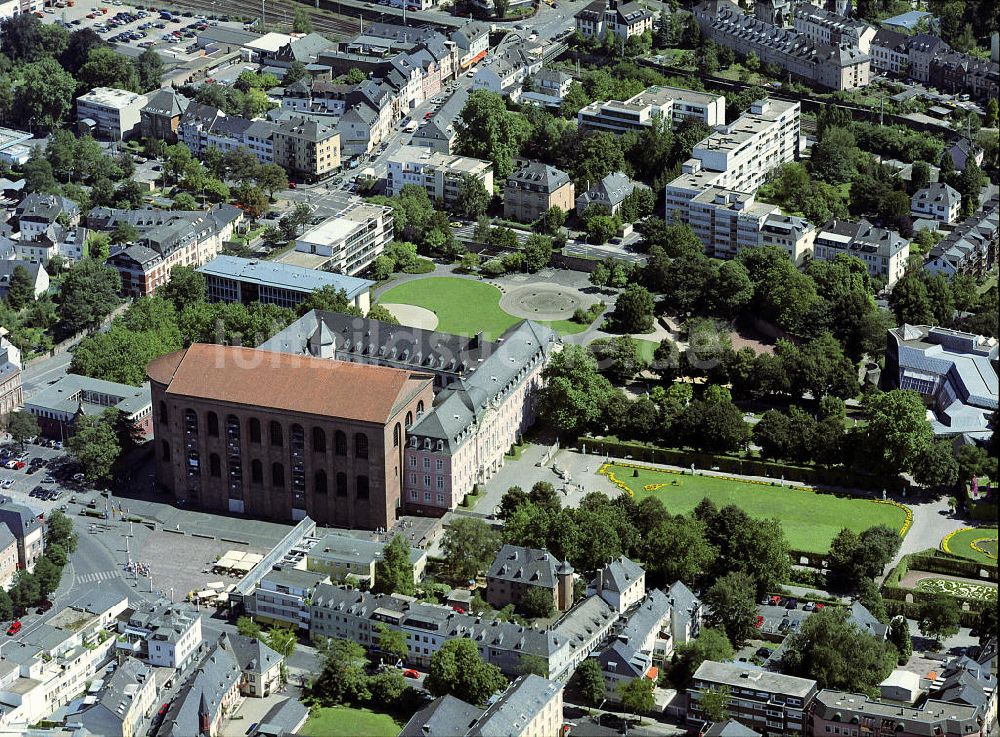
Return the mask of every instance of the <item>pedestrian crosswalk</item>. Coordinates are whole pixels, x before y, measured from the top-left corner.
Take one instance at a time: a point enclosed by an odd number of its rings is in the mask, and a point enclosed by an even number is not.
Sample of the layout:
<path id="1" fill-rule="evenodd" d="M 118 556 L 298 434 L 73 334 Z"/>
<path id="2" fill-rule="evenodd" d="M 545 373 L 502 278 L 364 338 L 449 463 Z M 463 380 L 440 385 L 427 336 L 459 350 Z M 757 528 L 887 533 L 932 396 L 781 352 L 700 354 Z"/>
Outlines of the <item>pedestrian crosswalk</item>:
<path id="1" fill-rule="evenodd" d="M 119 571 L 101 571 L 81 575 L 77 577 L 76 581 L 83 584 L 92 583 L 96 583 L 122 577 Z"/>

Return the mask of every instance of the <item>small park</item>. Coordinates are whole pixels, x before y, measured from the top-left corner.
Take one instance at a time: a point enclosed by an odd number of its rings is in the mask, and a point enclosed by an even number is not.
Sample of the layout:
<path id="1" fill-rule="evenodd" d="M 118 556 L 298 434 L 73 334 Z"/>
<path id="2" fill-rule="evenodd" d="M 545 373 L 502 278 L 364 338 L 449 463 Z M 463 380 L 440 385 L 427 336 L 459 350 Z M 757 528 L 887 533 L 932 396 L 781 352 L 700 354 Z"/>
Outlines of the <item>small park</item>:
<path id="1" fill-rule="evenodd" d="M 651 495 L 661 500 L 668 511 L 674 514 L 690 513 L 702 499 L 709 498 L 718 508 L 733 503 L 755 518 L 775 518 L 780 522 L 791 549 L 825 554 L 837 532 L 846 527 L 858 532 L 880 524 L 905 533 L 910 515 L 908 508 L 896 502 L 820 492 L 799 485 L 762 482 L 720 476 L 692 474 L 649 467 L 607 463 L 601 470 L 615 485 L 629 493 L 638 501 Z"/>

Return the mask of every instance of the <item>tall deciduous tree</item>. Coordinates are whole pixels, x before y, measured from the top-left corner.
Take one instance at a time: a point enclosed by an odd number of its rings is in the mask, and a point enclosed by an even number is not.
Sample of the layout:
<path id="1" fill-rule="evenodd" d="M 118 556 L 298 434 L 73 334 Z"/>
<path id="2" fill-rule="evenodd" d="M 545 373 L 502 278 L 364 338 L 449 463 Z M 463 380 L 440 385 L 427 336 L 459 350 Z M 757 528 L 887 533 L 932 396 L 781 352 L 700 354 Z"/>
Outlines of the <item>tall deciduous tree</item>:
<path id="1" fill-rule="evenodd" d="M 483 661 L 477 646 L 473 639 L 450 639 L 436 652 L 432 655 L 429 671 L 423 686 L 434 696 L 442 696 L 448 694 L 474 705 L 484 704 L 492 695 L 506 686 L 507 682 L 499 668 Z"/>
<path id="2" fill-rule="evenodd" d="M 513 170 L 513 159 L 529 134 L 526 121 L 518 114 L 507 111 L 502 95 L 484 90 L 473 90 L 461 112 L 456 128 L 456 146 L 458 151 L 464 155 L 493 161 L 495 174 L 505 179 Z"/>
<path id="3" fill-rule="evenodd" d="M 500 546 L 500 537 L 486 522 L 477 518 L 466 517 L 454 519 L 447 528 L 442 541 L 442 550 L 450 571 L 458 578 L 472 579 L 491 562 Z"/>
<path id="4" fill-rule="evenodd" d="M 755 621 L 757 614 L 754 582 L 743 573 L 731 573 L 718 579 L 705 593 L 704 600 L 710 611 L 707 621 L 709 625 L 725 632 L 729 641 L 736 647 L 742 647 L 755 631 Z"/>
<path id="5" fill-rule="evenodd" d="M 597 658 L 586 658 L 578 667 L 575 673 L 577 686 L 586 703 L 591 706 L 597 706 L 604 698 L 605 689 L 603 673 Z"/>
<path id="6" fill-rule="evenodd" d="M 95 416 L 84 415 L 77 418 L 74 427 L 74 433 L 67 442 L 67 447 L 71 456 L 80 463 L 88 480 L 93 482 L 109 478 L 111 471 L 121 452 L 121 445 L 112 423 L 107 415 Z"/>
<path id="7" fill-rule="evenodd" d="M 383 550 L 382 555 L 375 563 L 375 580 L 372 587 L 374 593 L 398 593 L 406 595 L 410 595 L 415 591 L 413 566 L 409 557 L 409 546 L 402 535 L 396 535 Z"/>
<path id="8" fill-rule="evenodd" d="M 932 638 L 938 648 L 944 639 L 959 632 L 960 614 L 961 609 L 958 600 L 946 594 L 929 594 L 919 607 L 919 628 L 921 633 Z"/>
<path id="9" fill-rule="evenodd" d="M 65 277 L 59 295 L 59 315 L 63 328 L 69 333 L 96 327 L 114 308 L 119 302 L 118 293 L 121 287 L 120 274 L 115 270 L 91 259 L 84 259 L 73 268 Z"/>

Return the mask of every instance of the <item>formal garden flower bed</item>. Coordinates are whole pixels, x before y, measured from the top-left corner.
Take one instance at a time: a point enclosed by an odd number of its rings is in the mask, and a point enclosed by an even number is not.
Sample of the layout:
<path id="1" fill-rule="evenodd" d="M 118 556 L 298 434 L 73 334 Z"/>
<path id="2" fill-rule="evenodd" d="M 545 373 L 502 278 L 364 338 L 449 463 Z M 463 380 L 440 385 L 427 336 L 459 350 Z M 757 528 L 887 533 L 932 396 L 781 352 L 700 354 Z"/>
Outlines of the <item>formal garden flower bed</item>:
<path id="1" fill-rule="evenodd" d="M 937 578 L 924 578 L 917 582 L 916 586 L 918 590 L 931 593 L 941 593 L 973 600 L 987 602 L 997 602 L 997 588 L 980 584 Z"/>

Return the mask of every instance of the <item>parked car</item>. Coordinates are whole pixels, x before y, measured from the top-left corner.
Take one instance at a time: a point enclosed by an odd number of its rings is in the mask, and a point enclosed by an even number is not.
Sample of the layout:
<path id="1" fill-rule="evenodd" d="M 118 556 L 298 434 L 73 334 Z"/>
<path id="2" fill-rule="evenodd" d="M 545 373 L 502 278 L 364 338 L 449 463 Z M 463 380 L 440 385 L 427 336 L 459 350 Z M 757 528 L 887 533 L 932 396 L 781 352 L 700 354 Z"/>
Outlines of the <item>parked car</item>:
<path id="1" fill-rule="evenodd" d="M 0 488 L 5 489 L 9 489 L 13 487 L 14 483 L 14 479 L 4 479 L 0 484 Z"/>
<path id="2" fill-rule="evenodd" d="M 810 601 L 811 602 L 806 602 L 803 606 L 803 611 L 813 611 L 815 608 L 815 603 Z"/>
<path id="3" fill-rule="evenodd" d="M 755 628 L 760 629 L 762 628 L 764 621 L 764 617 L 761 615 L 757 615 L 755 619 L 755 625 L 754 623 Z"/>
<path id="4" fill-rule="evenodd" d="M 770 604 L 774 606 L 776 606 L 780 604 L 782 597 L 779 595 L 772 595 L 770 598 Z"/>
<path id="5" fill-rule="evenodd" d="M 416 670 L 411 669 L 403 670 L 403 676 L 406 678 L 415 679 L 419 679 L 420 675 Z"/>
<path id="6" fill-rule="evenodd" d="M 7 631 L 7 635 L 10 636 L 16 635 L 22 628 L 22 624 L 20 620 L 14 620 L 8 628 Z"/>
<path id="7" fill-rule="evenodd" d="M 785 605 L 786 609 L 792 610 L 797 608 L 798 602 L 796 598 L 789 598 Z"/>
<path id="8" fill-rule="evenodd" d="M 37 614 L 43 614 L 49 611 L 53 607 L 53 603 L 46 599 L 41 602 L 38 607 L 36 611 Z"/>

